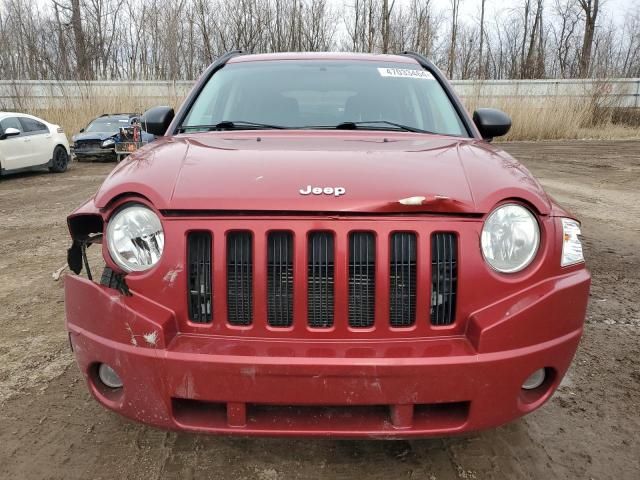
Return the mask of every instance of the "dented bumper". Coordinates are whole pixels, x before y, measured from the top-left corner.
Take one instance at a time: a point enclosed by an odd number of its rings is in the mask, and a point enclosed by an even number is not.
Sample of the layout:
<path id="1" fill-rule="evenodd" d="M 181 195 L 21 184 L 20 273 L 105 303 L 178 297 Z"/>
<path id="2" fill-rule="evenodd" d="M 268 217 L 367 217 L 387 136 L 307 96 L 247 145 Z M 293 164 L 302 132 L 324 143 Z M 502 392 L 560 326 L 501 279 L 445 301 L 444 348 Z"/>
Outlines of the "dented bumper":
<path id="1" fill-rule="evenodd" d="M 354 340 L 263 338 L 222 335 L 181 334 L 175 313 L 135 292 L 128 297 L 75 275 L 66 277 L 65 286 L 67 326 L 77 361 L 94 397 L 106 407 L 132 419 L 163 428 L 226 434 L 362 437 L 406 437 L 454 434 L 497 426 L 536 409 L 550 397 L 564 375 L 574 355 L 582 331 L 590 278 L 588 272 L 582 269 L 541 282 L 469 316 L 465 334 L 427 338 Z M 96 376 L 99 363 L 106 363 L 117 371 L 125 386 L 115 390 L 103 386 Z M 547 368 L 547 380 L 535 391 L 522 391 L 521 384 L 534 370 Z"/>

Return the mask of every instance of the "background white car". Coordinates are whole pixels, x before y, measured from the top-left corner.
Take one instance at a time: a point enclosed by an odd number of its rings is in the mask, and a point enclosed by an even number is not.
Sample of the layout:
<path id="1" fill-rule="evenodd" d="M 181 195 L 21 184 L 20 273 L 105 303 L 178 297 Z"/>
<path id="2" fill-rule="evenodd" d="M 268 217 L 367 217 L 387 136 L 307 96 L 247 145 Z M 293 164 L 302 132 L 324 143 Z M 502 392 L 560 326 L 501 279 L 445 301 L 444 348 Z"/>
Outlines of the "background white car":
<path id="1" fill-rule="evenodd" d="M 0 112 L 0 174 L 11 173 L 36 168 L 48 167 L 50 171 L 59 173 L 66 171 L 70 156 L 70 152 L 68 140 L 61 127 L 47 122 L 39 118 L 30 115 L 8 112 Z"/>

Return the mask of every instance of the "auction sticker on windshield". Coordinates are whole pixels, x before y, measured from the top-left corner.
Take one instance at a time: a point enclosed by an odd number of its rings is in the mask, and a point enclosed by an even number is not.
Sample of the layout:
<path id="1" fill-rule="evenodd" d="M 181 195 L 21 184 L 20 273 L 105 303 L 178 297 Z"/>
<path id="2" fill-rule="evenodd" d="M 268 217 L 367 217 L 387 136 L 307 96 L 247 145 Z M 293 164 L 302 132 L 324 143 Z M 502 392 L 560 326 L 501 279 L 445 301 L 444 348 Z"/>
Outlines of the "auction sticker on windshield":
<path id="1" fill-rule="evenodd" d="M 386 67 L 379 67 L 378 70 L 379 74 L 384 77 L 398 77 L 409 78 L 430 79 L 434 79 L 431 73 L 425 70 L 411 69 L 396 68 Z"/>

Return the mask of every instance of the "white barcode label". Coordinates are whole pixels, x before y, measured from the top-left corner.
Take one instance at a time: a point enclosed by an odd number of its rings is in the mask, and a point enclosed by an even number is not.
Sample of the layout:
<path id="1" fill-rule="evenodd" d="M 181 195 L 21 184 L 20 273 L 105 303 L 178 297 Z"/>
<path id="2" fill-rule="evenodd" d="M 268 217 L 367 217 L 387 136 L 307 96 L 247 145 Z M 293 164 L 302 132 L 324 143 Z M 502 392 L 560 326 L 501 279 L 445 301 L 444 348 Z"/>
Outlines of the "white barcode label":
<path id="1" fill-rule="evenodd" d="M 421 69 L 409 69 L 399 68 L 383 67 L 379 67 L 378 70 L 379 74 L 384 77 L 393 77 L 410 78 L 427 79 L 431 80 L 434 79 L 433 75 L 429 72 L 425 70 Z"/>

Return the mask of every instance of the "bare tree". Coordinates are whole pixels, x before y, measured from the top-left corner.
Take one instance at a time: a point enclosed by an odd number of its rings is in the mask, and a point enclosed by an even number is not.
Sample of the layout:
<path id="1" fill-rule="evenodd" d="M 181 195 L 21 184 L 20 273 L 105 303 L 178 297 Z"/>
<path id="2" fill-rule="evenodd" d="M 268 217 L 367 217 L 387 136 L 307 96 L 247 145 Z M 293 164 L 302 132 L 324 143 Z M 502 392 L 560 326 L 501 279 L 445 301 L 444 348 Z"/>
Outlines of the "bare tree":
<path id="1" fill-rule="evenodd" d="M 484 43 L 484 26 L 485 8 L 485 4 L 486 0 L 481 0 L 481 6 L 480 29 L 479 47 L 478 64 L 478 77 L 482 79 L 485 75 L 484 74 L 483 51 Z"/>
<path id="2" fill-rule="evenodd" d="M 542 22 L 543 0 L 536 0 L 536 8 L 533 25 L 528 40 L 529 44 L 526 50 L 527 53 L 521 68 L 521 78 L 532 78 L 539 77 L 541 72 L 537 72 L 535 59 L 536 53 L 535 49 L 538 45 L 538 40 L 542 38 L 541 29 L 542 31 Z M 541 56 L 542 54 L 539 49 L 536 55 Z M 527 10 L 530 8 L 529 1 L 527 1 Z M 525 51 L 523 41 L 523 52 Z"/>
<path id="3" fill-rule="evenodd" d="M 560 0 L 556 0 L 554 8 L 555 13 L 559 20 L 552 27 L 555 44 L 555 55 L 560 77 L 565 78 L 573 75 L 570 69 L 572 63 L 570 55 L 575 49 L 575 43 L 577 35 L 577 27 L 580 20 L 580 14 L 577 10 L 577 2 L 573 0 L 568 1 L 564 3 Z"/>
<path id="4" fill-rule="evenodd" d="M 89 80 L 95 78 L 91 69 L 91 64 L 87 49 L 84 30 L 82 23 L 82 16 L 80 6 L 80 0 L 71 0 L 71 24 L 75 40 L 77 66 L 79 73 L 80 79 L 85 80 Z"/>
<path id="5" fill-rule="evenodd" d="M 599 0 L 578 0 L 578 2 L 583 11 L 585 23 L 583 41 L 580 59 L 580 75 L 583 79 L 589 75 L 591 56 L 597 17 L 599 12 Z"/>
<path id="6" fill-rule="evenodd" d="M 382 53 L 389 53 L 390 33 L 390 26 L 391 14 L 395 4 L 395 0 L 392 1 L 390 6 L 388 0 L 383 0 L 382 13 Z"/>
<path id="7" fill-rule="evenodd" d="M 254 52 L 339 50 L 389 53 L 410 50 L 427 55 L 453 78 L 525 78 L 595 76 L 640 76 L 640 5 L 628 11 L 623 22 L 608 20 L 605 2 L 594 0 L 519 0 L 516 8 L 496 8 L 497 2 L 478 0 L 479 19 L 462 16 L 460 0 L 439 1 L 433 0 L 350 0 L 345 6 L 330 0 L 49 0 L 37 2 L 30 0 L 0 0 L 0 44 L 12 46 L 0 50 L 0 79 L 192 79 L 224 51 L 239 49 Z"/>

